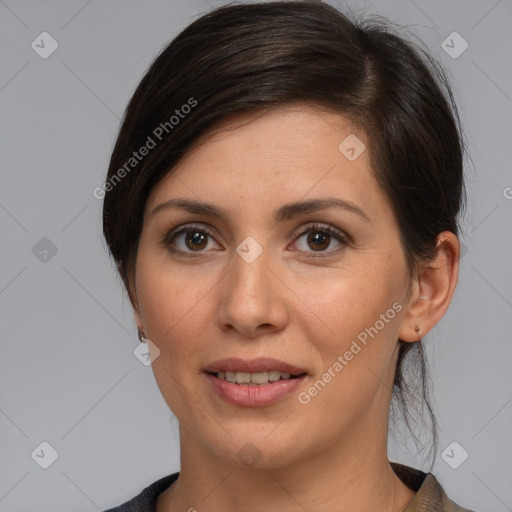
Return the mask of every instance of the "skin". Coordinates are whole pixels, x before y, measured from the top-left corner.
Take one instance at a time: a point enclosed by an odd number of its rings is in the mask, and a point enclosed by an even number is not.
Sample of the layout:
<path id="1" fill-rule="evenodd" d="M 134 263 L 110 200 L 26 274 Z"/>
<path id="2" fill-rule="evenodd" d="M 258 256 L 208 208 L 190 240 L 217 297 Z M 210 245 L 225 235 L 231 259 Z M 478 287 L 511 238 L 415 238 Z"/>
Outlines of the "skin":
<path id="1" fill-rule="evenodd" d="M 447 231 L 439 236 L 437 258 L 410 280 L 395 217 L 370 168 L 368 139 L 342 116 L 298 105 L 248 117 L 230 119 L 211 132 L 153 189 L 147 203 L 137 258 L 133 301 L 137 325 L 145 331 L 154 358 L 153 371 L 161 393 L 180 423 L 181 468 L 179 480 L 159 497 L 157 511 L 300 511 L 403 510 L 415 494 L 391 471 L 386 452 L 388 415 L 399 339 L 413 343 L 426 334 L 444 315 L 454 291 L 458 274 L 459 245 L 456 237 Z M 209 363 L 227 357 L 255 358 L 265 355 L 305 368 L 308 374 L 298 391 L 266 407 L 240 407 L 224 403 L 214 392 L 202 369 Z M 298 394 L 308 390 L 366 328 L 371 326 L 397 302 L 402 308 L 307 405 L 299 402 Z M 317 198 L 338 198 L 358 206 L 369 219 L 345 209 L 331 207 L 275 222 L 272 213 L 285 204 Z M 221 219 L 176 208 L 154 208 L 176 197 L 216 204 L 226 216 Z M 367 149 L 352 163 L 337 148 L 349 134 L 356 134 Z M 249 235 L 263 248 L 262 254 L 249 264 L 237 254 L 236 247 Z M 185 235 L 172 236 L 177 228 L 189 224 L 191 231 L 211 227 L 212 234 L 201 244 L 187 242 Z M 236 456 L 247 443 L 253 444 L 261 458 L 250 468 Z M 315 231 L 325 243 L 320 250 L 303 232 L 314 223 L 322 225 Z M 345 234 L 346 244 L 322 230 L 328 225 Z"/>

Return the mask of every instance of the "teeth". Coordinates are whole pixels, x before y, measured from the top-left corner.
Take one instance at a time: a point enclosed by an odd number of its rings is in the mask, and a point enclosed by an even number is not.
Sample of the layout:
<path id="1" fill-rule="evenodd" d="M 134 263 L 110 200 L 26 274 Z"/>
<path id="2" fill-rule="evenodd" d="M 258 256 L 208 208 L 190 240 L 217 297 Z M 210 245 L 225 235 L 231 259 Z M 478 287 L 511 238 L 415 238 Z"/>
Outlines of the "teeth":
<path id="1" fill-rule="evenodd" d="M 291 374 L 274 370 L 271 370 L 267 372 L 258 372 L 254 373 L 244 372 L 240 372 L 220 371 L 216 374 L 218 378 L 233 383 L 251 385 L 263 385 L 280 380 L 286 380 L 291 378 Z"/>
<path id="2" fill-rule="evenodd" d="M 251 375 L 250 373 L 242 372 L 235 372 L 235 382 L 239 383 L 240 384 L 246 384 L 250 383 L 251 379 Z"/>
<path id="3" fill-rule="evenodd" d="M 250 375 L 250 381 L 251 383 L 260 384 L 267 384 L 268 382 L 268 373 L 266 372 L 259 372 L 261 373 L 257 373 L 247 374 Z"/>
<path id="4" fill-rule="evenodd" d="M 268 373 L 268 377 L 269 381 L 276 381 L 280 379 L 280 372 L 278 371 L 269 371 Z"/>

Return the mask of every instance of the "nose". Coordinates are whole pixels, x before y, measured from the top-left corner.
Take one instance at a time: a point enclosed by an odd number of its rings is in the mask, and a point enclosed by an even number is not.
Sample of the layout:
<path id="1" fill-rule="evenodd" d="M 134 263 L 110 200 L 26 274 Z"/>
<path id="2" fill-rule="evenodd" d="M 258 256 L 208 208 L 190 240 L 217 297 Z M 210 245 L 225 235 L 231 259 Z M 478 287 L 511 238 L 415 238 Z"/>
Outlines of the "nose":
<path id="1" fill-rule="evenodd" d="M 221 330 L 241 333 L 244 338 L 254 339 L 263 334 L 270 334 L 282 331 L 288 323 L 288 314 L 285 302 L 285 293 L 284 286 L 276 276 L 270 259 L 264 251 L 257 259 L 249 263 L 237 254 L 233 255 L 233 262 L 231 269 L 222 281 L 217 314 L 217 323 Z"/>

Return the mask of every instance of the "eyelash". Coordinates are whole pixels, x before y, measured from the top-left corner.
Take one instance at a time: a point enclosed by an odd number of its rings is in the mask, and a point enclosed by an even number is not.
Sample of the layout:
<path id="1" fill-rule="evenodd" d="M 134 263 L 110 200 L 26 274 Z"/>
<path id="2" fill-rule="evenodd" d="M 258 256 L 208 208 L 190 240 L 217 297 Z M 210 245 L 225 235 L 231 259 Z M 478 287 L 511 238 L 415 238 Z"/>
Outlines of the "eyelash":
<path id="1" fill-rule="evenodd" d="M 191 224 L 180 228 L 178 231 L 172 231 L 163 238 L 162 243 L 171 253 L 186 257 L 192 258 L 196 258 L 202 256 L 201 252 L 198 252 L 198 254 L 194 254 L 194 252 L 188 252 L 177 249 L 172 246 L 172 241 L 180 235 L 186 233 L 194 231 L 203 234 L 205 234 L 213 238 L 213 233 L 211 229 L 206 227 L 203 225 L 197 225 Z"/>
<path id="2" fill-rule="evenodd" d="M 308 254 L 307 258 L 318 258 L 330 256 L 334 253 L 340 252 L 343 248 L 349 244 L 349 237 L 342 232 L 328 225 L 317 224 L 313 224 L 294 235 L 296 240 L 304 236 L 313 233 L 320 233 L 327 234 L 333 237 L 341 245 L 337 249 L 325 251 L 304 251 Z M 162 243 L 171 253 L 186 257 L 193 258 L 201 257 L 203 251 L 198 251 L 194 255 L 194 251 L 188 252 L 177 249 L 172 246 L 173 240 L 182 234 L 194 231 L 214 238 L 212 230 L 204 225 L 195 225 L 191 224 L 183 227 L 177 231 L 172 231 L 163 238 Z"/>
<path id="3" fill-rule="evenodd" d="M 299 232 L 295 237 L 296 240 L 306 235 L 314 233 L 320 233 L 327 234 L 334 238 L 340 245 L 338 248 L 325 251 L 306 251 L 308 258 L 320 258 L 330 256 L 339 252 L 347 246 L 349 242 L 348 236 L 342 232 L 328 225 L 314 224 Z"/>

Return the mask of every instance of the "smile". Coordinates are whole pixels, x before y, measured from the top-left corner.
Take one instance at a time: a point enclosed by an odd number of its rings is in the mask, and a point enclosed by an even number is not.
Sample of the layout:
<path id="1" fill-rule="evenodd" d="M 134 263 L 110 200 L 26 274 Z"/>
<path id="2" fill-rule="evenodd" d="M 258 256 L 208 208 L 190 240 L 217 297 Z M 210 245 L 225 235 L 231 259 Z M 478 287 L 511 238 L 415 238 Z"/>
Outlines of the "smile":
<path id="1" fill-rule="evenodd" d="M 307 376 L 307 372 L 303 369 L 276 359 L 266 358 L 261 358 L 250 360 L 245 360 L 237 358 L 231 358 L 218 361 L 207 366 L 204 370 L 213 390 L 220 399 L 227 404 L 245 407 L 257 407 L 270 405 L 288 396 L 298 388 Z"/>
<path id="2" fill-rule="evenodd" d="M 216 373 L 217 378 L 222 379 L 228 382 L 235 383 L 241 385 L 248 385 L 253 386 L 260 385 L 264 385 L 281 380 L 286 380 L 298 377 L 289 373 L 283 372 L 276 370 L 271 370 L 269 371 L 252 373 L 246 372 L 242 372 L 220 371 Z"/>

